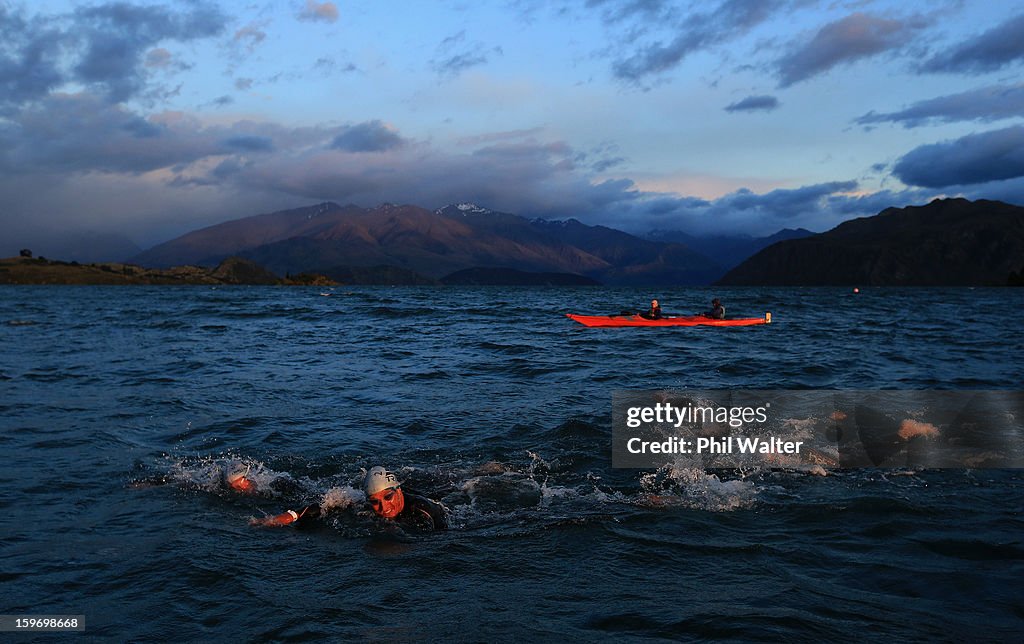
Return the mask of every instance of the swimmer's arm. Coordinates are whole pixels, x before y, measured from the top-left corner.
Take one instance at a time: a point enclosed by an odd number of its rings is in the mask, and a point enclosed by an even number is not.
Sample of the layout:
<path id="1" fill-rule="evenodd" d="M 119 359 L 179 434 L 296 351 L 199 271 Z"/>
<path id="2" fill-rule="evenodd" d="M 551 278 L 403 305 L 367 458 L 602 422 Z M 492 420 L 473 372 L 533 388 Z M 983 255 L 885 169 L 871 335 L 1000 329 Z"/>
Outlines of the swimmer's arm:
<path id="1" fill-rule="evenodd" d="M 273 527 L 290 525 L 308 516 L 314 518 L 319 515 L 319 506 L 306 506 L 300 513 L 293 510 L 288 510 L 278 515 L 259 518 L 254 518 L 250 520 L 249 525 Z"/>

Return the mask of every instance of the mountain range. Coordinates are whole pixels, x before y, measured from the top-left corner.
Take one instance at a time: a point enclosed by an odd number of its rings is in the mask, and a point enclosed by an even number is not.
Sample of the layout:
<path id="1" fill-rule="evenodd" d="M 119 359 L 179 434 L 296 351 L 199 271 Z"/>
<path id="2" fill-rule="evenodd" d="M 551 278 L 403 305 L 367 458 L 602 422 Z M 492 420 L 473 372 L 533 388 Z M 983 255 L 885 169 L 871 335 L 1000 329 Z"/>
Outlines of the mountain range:
<path id="1" fill-rule="evenodd" d="M 547 274 L 543 283 L 551 283 L 555 273 L 583 276 L 604 284 L 630 285 L 651 284 L 706 284 L 722 274 L 723 267 L 681 243 L 647 240 L 611 228 L 586 225 L 574 219 L 555 221 L 529 219 L 468 204 L 452 205 L 433 211 L 410 205 L 384 204 L 373 209 L 327 202 L 313 206 L 248 217 L 198 230 L 154 247 L 132 258 L 131 262 L 155 267 L 183 264 L 212 265 L 231 255 L 244 257 L 278 274 L 315 272 L 337 279 L 361 271 L 365 278 L 368 266 L 386 269 L 406 283 L 437 280 L 468 269 L 499 268 Z"/>
<path id="2" fill-rule="evenodd" d="M 780 241 L 808 237 L 816 234 L 804 228 L 793 229 L 785 228 L 770 236 L 758 237 L 742 234 L 697 236 L 678 230 L 654 230 L 644 236 L 649 240 L 681 243 L 711 258 L 724 269 L 731 269 L 759 251 Z"/>
<path id="3" fill-rule="evenodd" d="M 412 205 L 384 204 L 375 208 L 328 203 L 242 218 L 197 230 L 138 254 L 129 261 L 146 266 L 164 267 L 188 264 L 213 267 L 229 256 L 240 256 L 283 276 L 313 272 L 344 283 L 392 284 L 530 284 L 688 285 L 716 283 L 724 285 L 998 285 L 1020 282 L 1024 271 L 1024 208 L 996 201 L 940 198 L 922 207 L 888 208 L 877 215 L 850 220 L 822 234 L 787 229 L 765 239 L 742 236 L 697 237 L 678 231 L 656 231 L 644 238 L 606 227 L 586 225 L 574 219 L 559 221 L 532 219 L 461 203 L 432 211 Z"/>
<path id="4" fill-rule="evenodd" d="M 1024 272 L 1024 208 L 995 200 L 936 199 L 925 206 L 886 209 L 874 216 L 849 220 L 824 233 L 803 238 L 779 242 L 760 251 L 727 273 L 718 283 L 724 285 L 926 285 L 971 286 L 1014 284 Z"/>

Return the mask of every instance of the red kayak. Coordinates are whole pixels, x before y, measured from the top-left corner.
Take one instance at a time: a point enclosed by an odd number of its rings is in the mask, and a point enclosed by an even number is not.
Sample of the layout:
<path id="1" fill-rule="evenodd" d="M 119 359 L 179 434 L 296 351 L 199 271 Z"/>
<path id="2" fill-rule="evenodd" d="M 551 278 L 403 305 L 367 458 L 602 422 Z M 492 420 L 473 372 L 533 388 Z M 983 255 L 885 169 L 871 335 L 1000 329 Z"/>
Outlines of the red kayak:
<path id="1" fill-rule="evenodd" d="M 571 319 L 588 327 L 655 327 L 678 326 L 717 326 L 722 327 L 758 325 L 771 323 L 771 313 L 766 313 L 764 317 L 758 318 L 728 319 L 716 319 L 703 316 L 689 316 L 665 317 L 655 320 L 651 320 L 635 315 L 590 316 L 571 314 L 565 314 Z"/>

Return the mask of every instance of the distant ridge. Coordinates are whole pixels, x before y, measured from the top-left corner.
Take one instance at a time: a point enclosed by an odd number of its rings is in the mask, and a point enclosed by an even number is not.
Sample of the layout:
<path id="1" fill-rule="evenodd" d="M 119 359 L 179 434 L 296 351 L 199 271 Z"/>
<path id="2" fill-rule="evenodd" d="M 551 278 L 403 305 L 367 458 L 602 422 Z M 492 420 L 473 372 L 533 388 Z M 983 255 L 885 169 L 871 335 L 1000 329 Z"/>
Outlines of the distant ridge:
<path id="1" fill-rule="evenodd" d="M 645 238 L 657 241 L 681 243 L 691 248 L 697 249 L 723 267 L 723 272 L 736 266 L 759 251 L 777 242 L 792 239 L 797 239 L 814 235 L 811 231 L 802 228 L 792 229 L 787 228 L 765 237 L 754 237 L 742 234 L 696 236 L 677 230 L 654 230 L 647 234 Z"/>
<path id="2" fill-rule="evenodd" d="M 940 199 L 921 207 L 889 208 L 874 216 L 850 220 L 827 232 L 802 239 L 783 241 L 767 247 L 726 274 L 718 283 L 724 285 L 1005 285 L 1024 270 L 1024 208 L 997 201 L 956 199 Z"/>
<path id="3" fill-rule="evenodd" d="M 470 268 L 506 268 L 535 273 L 578 274 L 605 284 L 704 284 L 719 276 L 723 270 L 703 255 L 677 243 L 652 241 L 600 226 L 589 226 L 572 219 L 562 223 L 536 220 L 490 210 L 474 204 L 457 204 L 431 211 L 412 205 L 383 204 L 373 209 L 327 202 L 313 206 L 248 217 L 194 231 L 137 255 L 131 261 L 145 265 L 166 266 L 188 263 L 211 266 L 230 255 L 240 255 L 278 274 L 316 272 L 330 275 L 333 266 L 354 269 L 389 267 L 432 280 Z"/>

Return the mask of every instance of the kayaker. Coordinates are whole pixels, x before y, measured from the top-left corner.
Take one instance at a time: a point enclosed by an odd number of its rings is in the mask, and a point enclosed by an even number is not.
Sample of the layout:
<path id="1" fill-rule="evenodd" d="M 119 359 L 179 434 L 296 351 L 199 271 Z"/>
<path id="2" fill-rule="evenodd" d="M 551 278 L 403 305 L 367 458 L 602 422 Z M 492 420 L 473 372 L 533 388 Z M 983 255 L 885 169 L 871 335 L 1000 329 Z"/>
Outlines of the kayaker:
<path id="1" fill-rule="evenodd" d="M 714 319 L 725 319 L 725 307 L 723 306 L 718 298 L 714 298 L 711 303 L 712 305 L 712 309 L 702 314 L 706 317 Z"/>
<path id="2" fill-rule="evenodd" d="M 646 312 L 640 313 L 640 317 L 651 320 L 658 320 L 662 318 L 662 312 L 658 300 L 654 299 L 651 303 L 650 309 Z"/>

